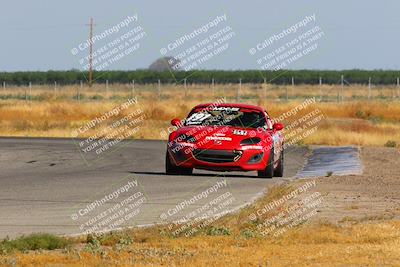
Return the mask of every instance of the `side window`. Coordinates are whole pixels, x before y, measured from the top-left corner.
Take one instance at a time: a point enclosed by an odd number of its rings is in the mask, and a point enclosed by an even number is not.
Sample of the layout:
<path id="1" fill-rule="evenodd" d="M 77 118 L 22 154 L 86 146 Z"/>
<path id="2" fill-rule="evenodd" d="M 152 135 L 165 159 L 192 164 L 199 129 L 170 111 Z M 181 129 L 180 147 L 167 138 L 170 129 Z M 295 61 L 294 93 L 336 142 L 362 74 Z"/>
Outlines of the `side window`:
<path id="1" fill-rule="evenodd" d="M 265 111 L 264 111 L 267 123 L 267 128 L 268 130 L 272 130 L 273 129 L 273 125 L 271 120 L 267 112 Z"/>

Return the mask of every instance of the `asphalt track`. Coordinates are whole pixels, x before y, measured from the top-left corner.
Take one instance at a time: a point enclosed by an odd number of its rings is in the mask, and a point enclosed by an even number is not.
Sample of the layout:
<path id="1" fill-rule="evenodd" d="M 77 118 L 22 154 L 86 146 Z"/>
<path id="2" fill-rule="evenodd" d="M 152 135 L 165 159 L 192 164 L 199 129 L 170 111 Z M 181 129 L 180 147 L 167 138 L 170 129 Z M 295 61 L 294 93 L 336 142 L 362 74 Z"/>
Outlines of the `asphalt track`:
<path id="1" fill-rule="evenodd" d="M 359 157 L 359 151 L 358 147 L 351 146 L 339 147 L 312 146 L 312 153 L 303 169 L 296 174 L 297 179 L 298 178 L 319 177 L 329 175 L 358 175 L 362 174 L 363 167 L 361 161 Z"/>
<path id="2" fill-rule="evenodd" d="M 162 141 L 141 140 L 123 141 L 115 149 L 102 153 L 101 157 L 90 155 L 83 156 L 76 145 L 79 140 L 67 139 L 21 138 L 0 138 L 0 238 L 17 236 L 23 234 L 41 232 L 71 235 L 80 234 L 86 231 L 106 231 L 128 226 L 146 225 L 154 223 L 184 220 L 194 215 L 198 216 L 203 213 L 220 214 L 237 208 L 251 202 L 262 194 L 268 186 L 295 177 L 304 166 L 311 151 L 303 147 L 291 147 L 285 151 L 285 173 L 283 178 L 263 179 L 256 177 L 256 172 L 211 172 L 196 170 L 192 176 L 169 176 L 164 174 L 164 163 L 166 143 Z"/>

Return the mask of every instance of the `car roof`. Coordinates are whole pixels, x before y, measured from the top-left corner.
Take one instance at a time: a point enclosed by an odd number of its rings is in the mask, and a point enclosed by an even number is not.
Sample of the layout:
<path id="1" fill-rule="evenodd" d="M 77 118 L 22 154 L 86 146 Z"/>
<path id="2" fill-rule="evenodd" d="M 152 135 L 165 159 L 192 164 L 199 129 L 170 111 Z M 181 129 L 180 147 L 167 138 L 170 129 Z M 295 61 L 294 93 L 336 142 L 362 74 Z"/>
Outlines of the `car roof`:
<path id="1" fill-rule="evenodd" d="M 200 104 L 195 106 L 193 109 L 201 108 L 205 108 L 209 106 L 216 107 L 236 107 L 248 109 L 251 109 L 259 111 L 263 111 L 265 110 L 261 107 L 253 105 L 237 103 L 203 103 L 205 104 Z"/>

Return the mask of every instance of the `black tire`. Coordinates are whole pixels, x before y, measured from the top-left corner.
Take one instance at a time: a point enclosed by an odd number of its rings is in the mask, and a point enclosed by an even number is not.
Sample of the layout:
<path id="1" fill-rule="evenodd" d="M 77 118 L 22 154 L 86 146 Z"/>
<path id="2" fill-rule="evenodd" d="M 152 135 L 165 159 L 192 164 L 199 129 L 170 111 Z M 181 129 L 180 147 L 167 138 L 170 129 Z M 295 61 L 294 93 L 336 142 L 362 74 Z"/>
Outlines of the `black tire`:
<path id="1" fill-rule="evenodd" d="M 168 151 L 166 152 L 165 163 L 165 171 L 167 175 L 172 175 L 177 173 L 176 166 L 174 166 L 171 162 Z"/>
<path id="2" fill-rule="evenodd" d="M 280 154 L 280 158 L 279 159 L 277 168 L 274 171 L 274 176 L 277 177 L 283 177 L 284 167 L 284 151 L 283 148 Z"/>
<path id="3" fill-rule="evenodd" d="M 272 178 L 274 174 L 274 151 L 273 147 L 270 151 L 270 153 L 267 164 L 266 168 L 264 170 L 258 171 L 258 177 L 267 178 Z"/>
<path id="4" fill-rule="evenodd" d="M 170 158 L 170 156 L 168 152 L 168 150 L 166 154 L 165 165 L 165 171 L 167 175 L 190 175 L 193 173 L 193 169 L 191 168 L 186 168 L 177 166 L 173 164 Z"/>

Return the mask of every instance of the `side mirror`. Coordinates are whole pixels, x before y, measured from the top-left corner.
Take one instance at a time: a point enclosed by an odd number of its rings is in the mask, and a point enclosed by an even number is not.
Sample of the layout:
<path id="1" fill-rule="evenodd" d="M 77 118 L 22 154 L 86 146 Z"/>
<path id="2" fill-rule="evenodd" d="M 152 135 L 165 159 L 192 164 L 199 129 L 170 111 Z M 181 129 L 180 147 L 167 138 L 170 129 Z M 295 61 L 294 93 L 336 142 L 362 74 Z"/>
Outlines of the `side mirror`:
<path id="1" fill-rule="evenodd" d="M 178 127 L 179 127 L 183 126 L 181 125 L 181 121 L 179 119 L 175 118 L 171 120 L 171 125 Z"/>
<path id="2" fill-rule="evenodd" d="M 281 123 L 275 123 L 273 124 L 273 128 L 275 131 L 279 131 L 283 129 L 284 127 L 285 126 Z"/>

